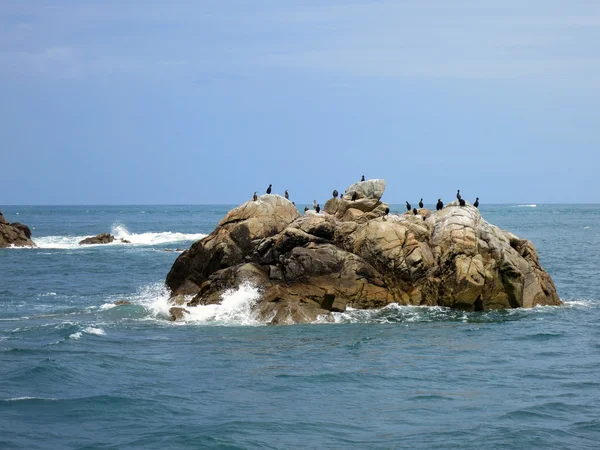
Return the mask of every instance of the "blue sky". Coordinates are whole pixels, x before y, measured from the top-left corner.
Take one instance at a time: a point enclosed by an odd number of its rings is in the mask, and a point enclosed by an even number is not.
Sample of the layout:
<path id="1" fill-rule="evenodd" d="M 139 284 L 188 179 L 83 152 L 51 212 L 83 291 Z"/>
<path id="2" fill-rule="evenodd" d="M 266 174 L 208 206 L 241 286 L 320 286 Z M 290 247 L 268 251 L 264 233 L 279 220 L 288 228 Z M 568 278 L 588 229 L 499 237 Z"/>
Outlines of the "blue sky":
<path id="1" fill-rule="evenodd" d="M 0 1 L 0 152 L 4 188 L 0 189 L 0 204 L 164 204 L 241 203 L 272 183 L 277 194 L 288 189 L 296 202 L 326 201 L 334 188 L 342 191 L 362 176 L 387 179 L 386 202 L 451 200 L 458 188 L 471 201 L 478 195 L 486 203 L 600 202 L 600 7 L 600 1 L 446 1 L 290 1 L 272 0 L 236 1 Z"/>

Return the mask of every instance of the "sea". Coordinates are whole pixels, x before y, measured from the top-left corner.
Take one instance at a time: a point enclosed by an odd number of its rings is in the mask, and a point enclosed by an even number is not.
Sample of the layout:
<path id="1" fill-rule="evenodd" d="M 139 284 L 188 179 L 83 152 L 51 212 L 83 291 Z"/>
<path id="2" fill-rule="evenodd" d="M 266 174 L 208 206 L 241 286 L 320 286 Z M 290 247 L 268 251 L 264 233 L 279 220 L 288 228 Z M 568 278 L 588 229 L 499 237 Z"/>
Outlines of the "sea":
<path id="1" fill-rule="evenodd" d="M 481 205 L 484 219 L 535 243 L 543 266 L 553 277 L 564 306 L 467 313 L 438 307 L 407 307 L 393 304 L 378 310 L 352 310 L 335 314 L 335 322 L 272 327 L 252 315 L 261 291 L 246 283 L 225 294 L 221 305 L 195 307 L 185 322 L 169 322 L 165 277 L 180 252 L 211 231 L 232 206 L 0 206 L 8 221 L 28 224 L 38 248 L 0 248 L 0 449 L 563 449 L 598 449 L 600 443 L 600 205 Z M 79 247 L 80 239 L 107 231 L 131 242 Z M 402 211 L 403 204 L 390 207 Z"/>

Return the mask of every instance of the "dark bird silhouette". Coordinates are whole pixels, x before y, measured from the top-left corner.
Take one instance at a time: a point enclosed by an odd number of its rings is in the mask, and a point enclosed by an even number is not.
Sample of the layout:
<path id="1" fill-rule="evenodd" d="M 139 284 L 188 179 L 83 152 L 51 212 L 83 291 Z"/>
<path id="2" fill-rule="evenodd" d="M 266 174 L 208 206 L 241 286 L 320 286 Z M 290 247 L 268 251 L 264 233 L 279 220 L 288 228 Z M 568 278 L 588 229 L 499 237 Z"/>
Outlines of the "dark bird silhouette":
<path id="1" fill-rule="evenodd" d="M 388 215 L 390 210 L 389 207 L 386 207 L 385 210 L 385 215 Z"/>
<path id="2" fill-rule="evenodd" d="M 305 212 L 309 210 L 309 206 L 305 206 L 304 210 Z"/>
<path id="3" fill-rule="evenodd" d="M 289 200 L 289 195 L 288 190 L 285 190 L 285 198 Z"/>
<path id="4" fill-rule="evenodd" d="M 271 194 L 272 189 L 272 185 L 270 184 L 266 191 L 267 194 Z"/>
<path id="5" fill-rule="evenodd" d="M 417 208 L 413 208 L 413 213 L 414 215 L 418 215 L 418 211 Z"/>
<path id="6" fill-rule="evenodd" d="M 479 197 L 477 197 L 476 200 L 473 205 L 474 207 L 478 208 L 479 204 Z"/>
<path id="7" fill-rule="evenodd" d="M 258 197 L 256 192 L 254 192 L 253 197 L 253 201 L 257 201 Z"/>
<path id="8" fill-rule="evenodd" d="M 442 199 L 438 199 L 438 201 L 436 205 L 436 210 L 438 211 L 443 209 L 444 205 L 442 201 L 440 200 Z"/>
<path id="9" fill-rule="evenodd" d="M 407 201 L 406 200 L 406 205 L 407 211 L 411 211 L 412 208 L 411 204 Z"/>
<path id="10" fill-rule="evenodd" d="M 460 190 L 458 190 L 456 196 L 457 199 L 460 200 L 462 198 L 460 194 Z"/>
<path id="11" fill-rule="evenodd" d="M 337 190 L 334 190 L 333 193 L 333 197 L 335 198 L 339 197 L 337 196 L 339 195 Z"/>
<path id="12" fill-rule="evenodd" d="M 321 205 L 317 204 L 315 209 L 318 214 L 320 211 L 320 206 Z"/>
<path id="13" fill-rule="evenodd" d="M 423 200 L 422 197 L 419 203 L 419 207 L 422 208 L 423 208 L 424 204 L 423 205 Z"/>
<path id="14" fill-rule="evenodd" d="M 364 182 L 365 180 L 365 176 L 363 175 L 362 174 L 361 182 Z"/>
<path id="15" fill-rule="evenodd" d="M 353 193 L 351 198 L 353 202 L 354 201 L 356 200 L 358 195 L 356 191 L 354 192 Z"/>
<path id="16" fill-rule="evenodd" d="M 461 207 L 466 205 L 466 203 L 464 199 L 460 198 L 459 201 L 459 203 Z"/>

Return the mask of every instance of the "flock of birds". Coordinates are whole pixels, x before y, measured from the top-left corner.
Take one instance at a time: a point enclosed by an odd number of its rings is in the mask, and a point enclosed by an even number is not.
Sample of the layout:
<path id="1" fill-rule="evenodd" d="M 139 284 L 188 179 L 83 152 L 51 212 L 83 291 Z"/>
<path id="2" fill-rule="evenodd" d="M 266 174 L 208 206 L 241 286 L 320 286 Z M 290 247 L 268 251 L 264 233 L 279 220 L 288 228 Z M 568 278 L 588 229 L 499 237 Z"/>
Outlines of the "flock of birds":
<path id="1" fill-rule="evenodd" d="M 457 190 L 456 198 L 457 198 L 460 206 L 466 206 L 466 202 L 462 197 L 459 190 Z M 406 201 L 406 207 L 408 212 L 412 211 L 414 215 L 418 215 L 418 211 L 416 207 L 414 209 L 408 201 Z M 437 211 L 443 209 L 444 205 L 441 199 L 438 199 L 436 206 Z M 319 204 L 314 199 L 313 204 L 313 208 L 318 214 L 321 209 Z M 352 195 L 351 200 L 353 201 L 357 200 L 358 193 L 355 191 Z M 271 194 L 272 190 L 272 184 L 270 184 L 266 190 L 266 194 Z M 479 198 L 478 196 L 473 204 L 474 207 L 479 208 Z M 333 198 L 338 198 L 339 194 L 337 190 L 333 190 Z M 420 208 L 424 208 L 423 199 L 422 197 L 418 204 Z M 252 200 L 257 201 L 258 197 L 257 192 L 254 192 Z M 288 190 L 285 190 L 285 198 L 289 200 L 289 195 Z M 307 205 L 304 210 L 305 212 L 310 209 Z M 365 181 L 364 175 L 362 175 L 361 182 Z M 386 216 L 389 212 L 389 208 L 386 208 Z M 296 205 L 293 201 L 292 204 Z"/>

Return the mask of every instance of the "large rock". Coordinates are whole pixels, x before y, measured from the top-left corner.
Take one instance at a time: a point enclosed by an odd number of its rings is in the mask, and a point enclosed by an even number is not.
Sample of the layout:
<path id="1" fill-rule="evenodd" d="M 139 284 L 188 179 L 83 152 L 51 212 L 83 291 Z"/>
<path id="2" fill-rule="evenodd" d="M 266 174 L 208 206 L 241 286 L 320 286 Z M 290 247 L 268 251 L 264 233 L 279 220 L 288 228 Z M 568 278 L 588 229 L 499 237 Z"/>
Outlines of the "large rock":
<path id="1" fill-rule="evenodd" d="M 370 180 L 352 185 L 340 201 L 335 214 L 306 214 L 301 217 L 290 202 L 278 196 L 266 195 L 233 209 L 209 236 L 195 243 L 177 259 L 167 277 L 173 304 L 192 306 L 220 303 L 225 292 L 247 281 L 260 288 L 261 296 L 255 307 L 258 315 L 272 324 L 284 324 L 331 320 L 331 311 L 344 311 L 348 305 L 357 308 L 378 308 L 388 304 L 444 306 L 472 311 L 561 304 L 550 276 L 542 269 L 533 244 L 486 222 L 475 207 L 450 204 L 440 211 L 419 210 L 418 214 L 386 215 L 381 198 L 385 185 L 384 180 Z"/>
<path id="2" fill-rule="evenodd" d="M 9 223 L 0 211 L 0 248 L 11 247 L 11 246 L 18 247 L 22 247 L 26 246 L 35 247 L 35 243 L 31 239 L 31 231 L 28 226 L 17 222 L 13 223 Z"/>

